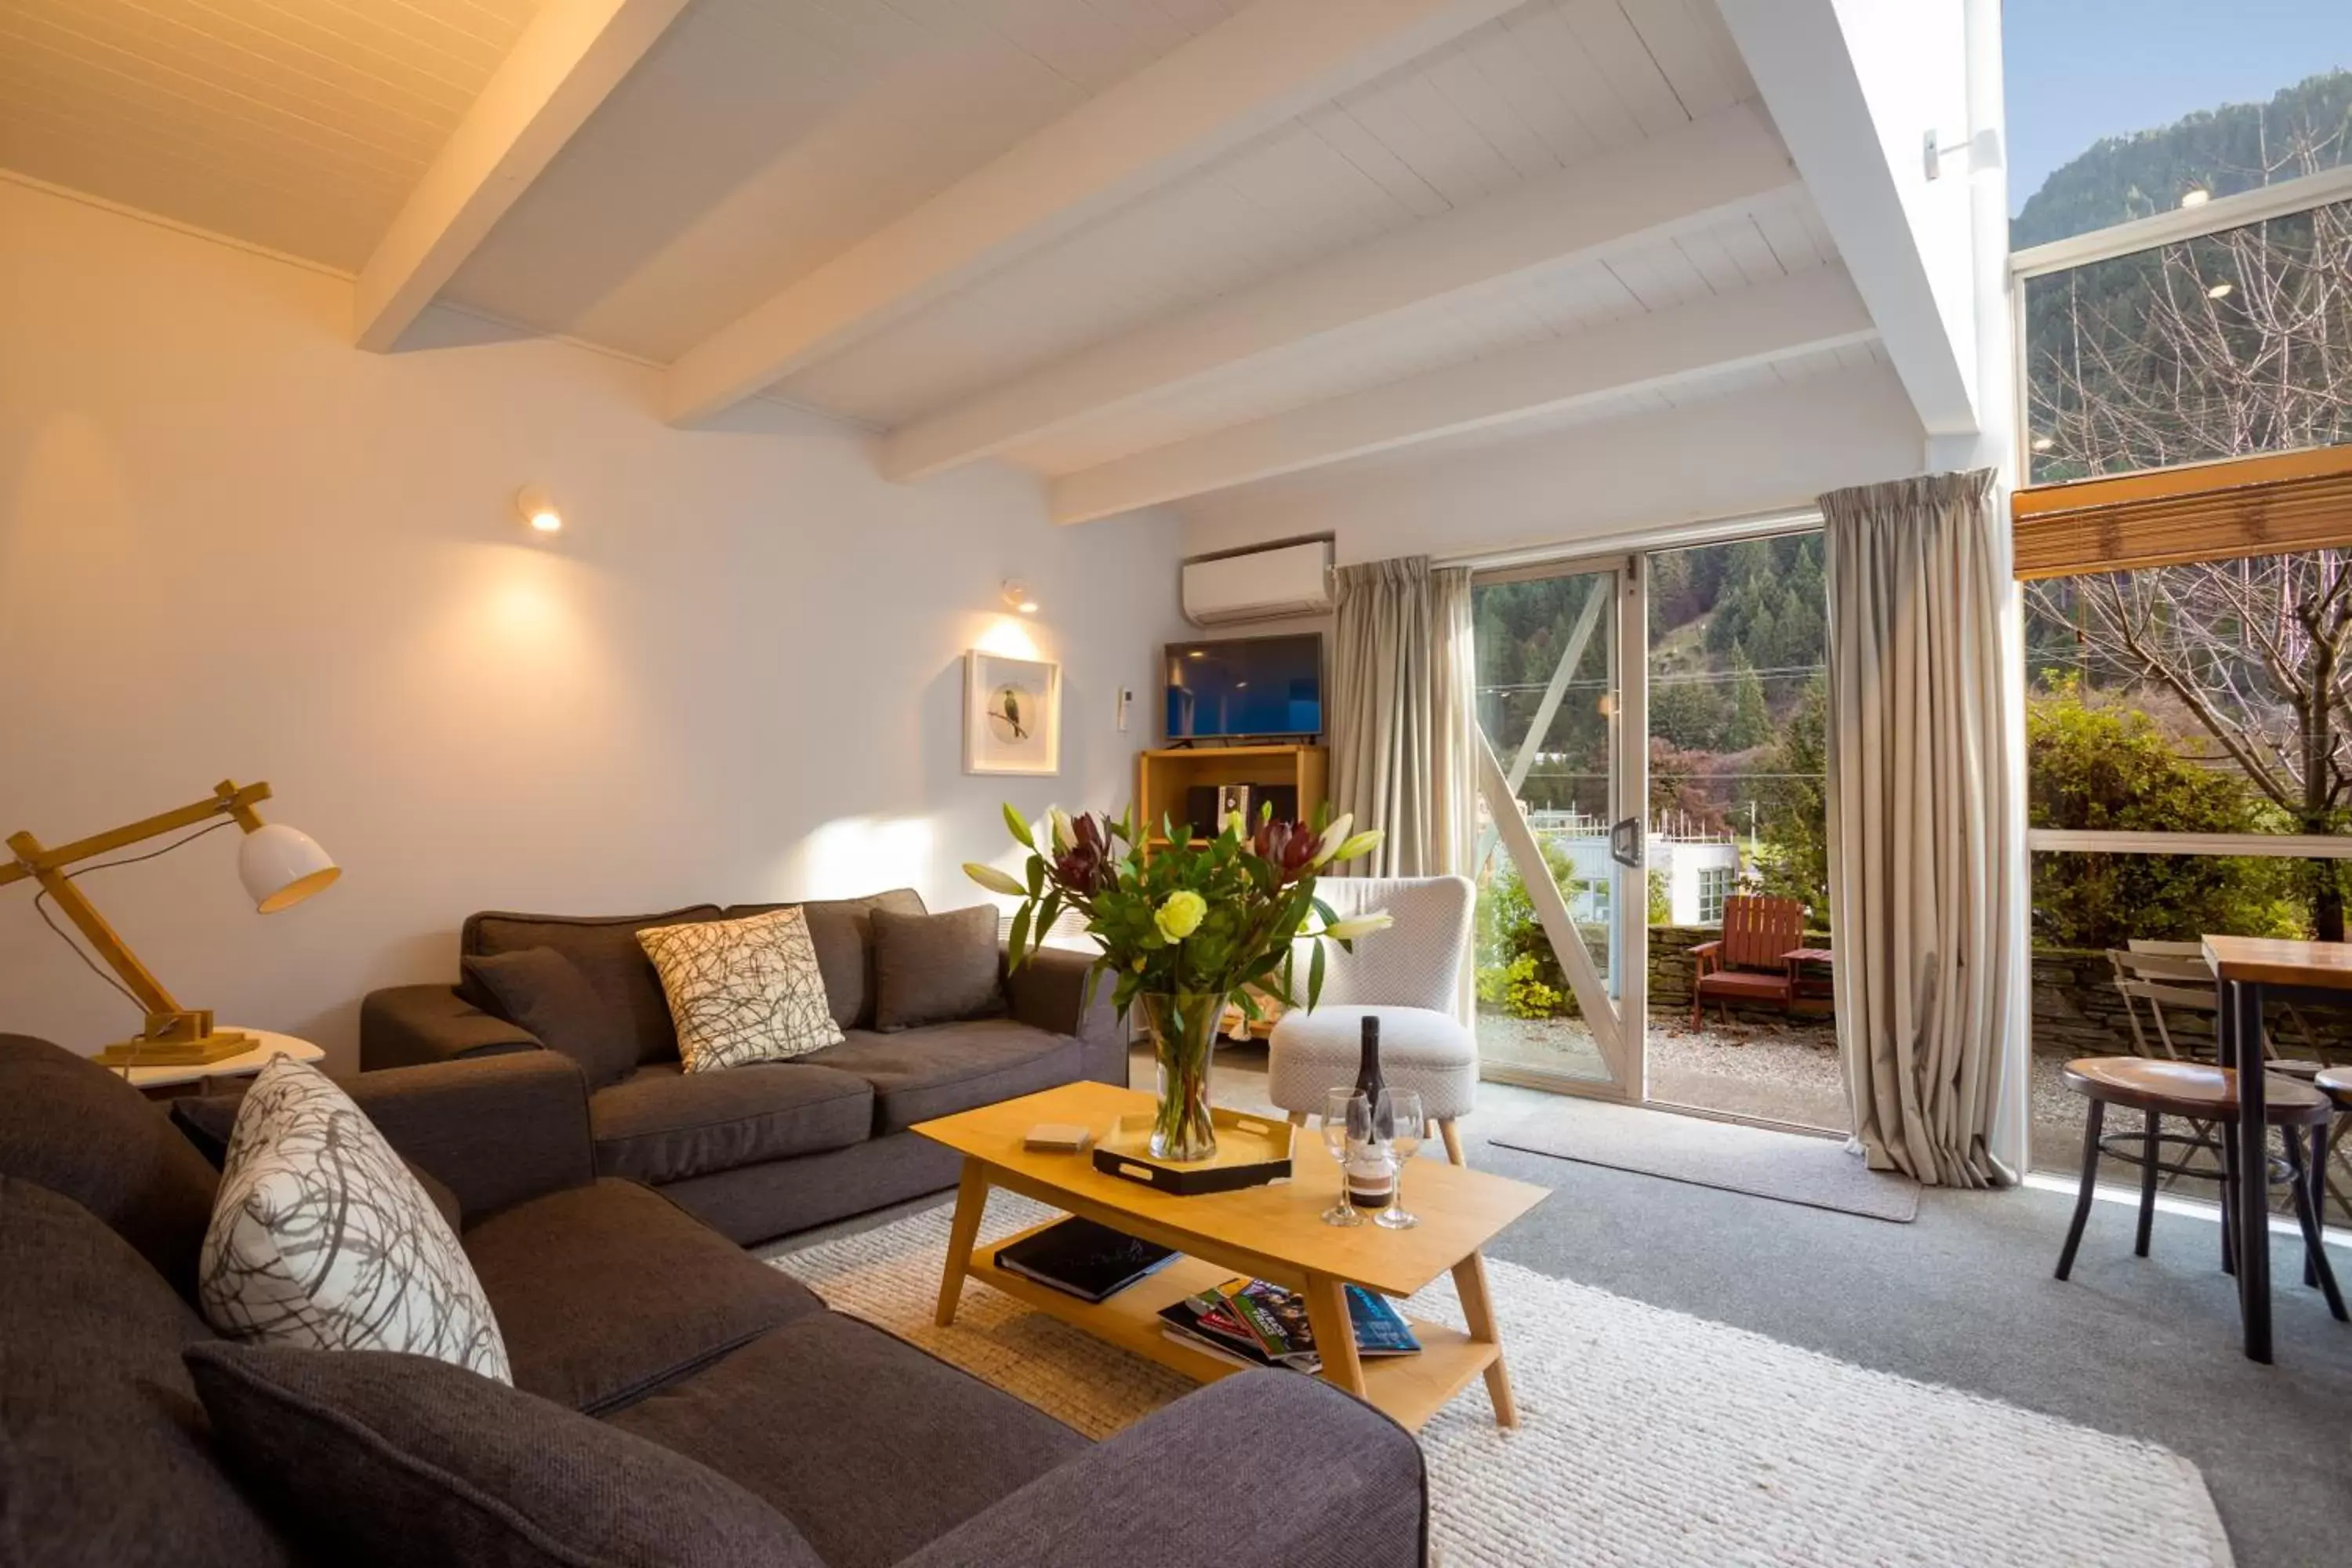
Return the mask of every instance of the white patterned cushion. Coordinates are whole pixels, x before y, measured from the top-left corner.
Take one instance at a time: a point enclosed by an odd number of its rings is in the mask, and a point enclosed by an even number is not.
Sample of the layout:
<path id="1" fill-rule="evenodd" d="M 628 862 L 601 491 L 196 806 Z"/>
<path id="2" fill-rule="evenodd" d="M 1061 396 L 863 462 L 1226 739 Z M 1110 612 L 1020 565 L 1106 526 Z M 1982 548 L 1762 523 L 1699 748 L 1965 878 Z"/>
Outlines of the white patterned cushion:
<path id="1" fill-rule="evenodd" d="M 1428 1117 L 1449 1120 L 1469 1115 L 1475 1108 L 1478 1072 L 1475 1037 L 1448 1013 L 1413 1007 L 1327 1004 L 1311 1013 L 1294 1007 L 1277 1019 L 1268 1041 L 1268 1100 L 1284 1110 L 1321 1111 L 1328 1089 L 1353 1084 L 1360 1066 L 1361 1020 L 1368 1015 L 1380 1018 L 1381 1078 L 1388 1087 L 1419 1091 Z"/>
<path id="2" fill-rule="evenodd" d="M 1454 1010 L 1460 973 L 1470 938 L 1475 889 L 1465 877 L 1380 879 L 1328 876 L 1318 879 L 1317 894 L 1342 919 L 1385 910 L 1394 921 L 1390 928 L 1356 941 L 1352 954 L 1329 943 L 1320 1005 L 1367 1005 L 1418 1007 L 1450 1013 Z M 1311 952 L 1300 952 L 1294 966 L 1296 986 L 1304 993 Z"/>
<path id="3" fill-rule="evenodd" d="M 835 1020 L 803 911 L 795 906 L 739 920 L 659 927 L 641 931 L 636 937 L 659 973 L 677 1034 L 684 1071 L 698 1072 L 795 1057 L 844 1040 Z"/>
<path id="4" fill-rule="evenodd" d="M 509 1358 L 489 1302 L 457 1237 L 404 1162 L 344 1091 L 309 1065 L 281 1056 L 267 1064 L 239 1107 L 199 1264 L 199 1305 L 211 1327 L 233 1340 L 322 1349 L 394 1351 L 429 1356 L 510 1384 Z"/>

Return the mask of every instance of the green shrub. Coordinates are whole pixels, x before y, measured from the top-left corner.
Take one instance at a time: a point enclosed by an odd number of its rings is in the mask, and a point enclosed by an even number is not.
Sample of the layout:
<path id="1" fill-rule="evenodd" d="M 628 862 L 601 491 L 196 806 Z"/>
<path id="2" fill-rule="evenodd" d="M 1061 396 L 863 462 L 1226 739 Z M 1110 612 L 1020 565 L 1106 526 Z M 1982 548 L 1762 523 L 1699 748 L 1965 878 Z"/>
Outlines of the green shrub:
<path id="1" fill-rule="evenodd" d="M 2030 825 L 2082 830 L 2228 833 L 2282 831 L 2278 811 L 2235 773 L 2207 768 L 2181 755 L 2153 718 L 2141 710 L 2085 701 L 2078 684 L 2054 684 L 2029 700 L 2027 716 Z M 2294 861 L 2260 858 L 2044 852 L 2032 856 L 2032 894 L 2038 942 L 2071 948 L 2122 947 L 2128 939 L 2191 940 L 2206 932 L 2307 937 L 2308 915 Z"/>
<path id="2" fill-rule="evenodd" d="M 1574 1016 L 1578 1010 L 1572 991 L 1544 933 L 1532 901 L 1514 863 L 1498 850 L 1490 872 L 1479 892 L 1475 910 L 1476 984 L 1481 1005 L 1498 1007 L 1516 1017 Z M 1566 897 L 1574 897 L 1582 888 L 1565 852 L 1549 843 L 1543 847 L 1548 868 Z"/>

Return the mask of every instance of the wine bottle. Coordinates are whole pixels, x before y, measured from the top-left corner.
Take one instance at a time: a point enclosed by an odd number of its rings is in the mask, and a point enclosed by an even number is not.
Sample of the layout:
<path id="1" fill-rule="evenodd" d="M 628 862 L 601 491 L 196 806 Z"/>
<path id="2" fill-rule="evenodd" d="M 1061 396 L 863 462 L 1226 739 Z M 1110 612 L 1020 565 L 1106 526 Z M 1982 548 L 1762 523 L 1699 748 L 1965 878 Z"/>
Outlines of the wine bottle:
<path id="1" fill-rule="evenodd" d="M 1379 1018 L 1369 1014 L 1361 1018 L 1360 1068 L 1355 1091 L 1364 1097 L 1370 1137 L 1350 1141 L 1345 1170 L 1349 1199 L 1353 1207 L 1370 1210 L 1383 1209 L 1394 1199 L 1395 1174 L 1387 1144 L 1379 1137 L 1376 1117 L 1384 1086 L 1379 1060 Z"/>

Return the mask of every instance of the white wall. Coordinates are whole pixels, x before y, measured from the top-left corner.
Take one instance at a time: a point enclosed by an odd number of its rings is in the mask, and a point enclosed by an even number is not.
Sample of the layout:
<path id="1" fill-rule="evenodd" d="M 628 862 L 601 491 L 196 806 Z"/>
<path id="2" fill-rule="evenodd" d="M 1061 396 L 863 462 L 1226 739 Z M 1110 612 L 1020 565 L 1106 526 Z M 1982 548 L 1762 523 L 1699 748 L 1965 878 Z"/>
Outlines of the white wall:
<path id="1" fill-rule="evenodd" d="M 1175 607 L 1176 528 L 1165 517 L 1057 529 L 1027 478 L 987 468 L 904 489 L 879 479 L 865 436 L 764 402 L 749 405 L 725 431 L 679 432 L 661 424 L 653 370 L 558 342 L 517 341 L 455 314 L 427 318 L 432 349 L 379 357 L 349 348 L 350 282 L 19 185 L 0 182 L 0 826 L 57 843 L 204 796 L 218 778 L 268 779 L 279 799 L 264 813 L 311 831 L 346 868 L 342 883 L 290 912 L 258 918 L 237 890 L 231 830 L 154 863 L 99 873 L 87 889 L 184 1005 L 314 1037 L 352 1065 L 358 997 L 370 986 L 454 975 L 456 925 L 478 907 L 604 912 L 916 884 L 939 908 L 978 901 L 955 866 L 1003 848 L 998 800 L 1123 805 L 1150 723 L 1155 647 L 1182 630 Z M 961 773 L 961 653 L 982 640 L 1025 634 L 1065 666 L 1064 771 L 1059 779 L 992 779 Z M 40 927 L 26 882 L 0 889 L 0 1026 L 93 1048 L 134 1028 L 136 1016 Z M 530 482 L 553 492 L 568 528 L 544 543 L 512 517 L 513 491 Z M 1020 626 L 1001 613 L 999 580 L 1016 574 L 1033 584 L 1045 614 Z M 1139 693 L 1132 733 L 1112 725 L 1119 686 Z"/>
<path id="2" fill-rule="evenodd" d="M 1664 412 L 1609 420 L 1507 442 L 1485 442 L 1442 454 L 1427 448 L 1371 458 L 1202 498 L 1182 508 L 1184 552 L 1193 554 L 1305 534 L 1331 531 L 1339 562 L 1357 563 L 1414 553 L 1468 553 L 1602 539 L 1807 506 L 1824 489 L 1918 473 L 1924 434 L 1893 372 L 1870 366 Z"/>

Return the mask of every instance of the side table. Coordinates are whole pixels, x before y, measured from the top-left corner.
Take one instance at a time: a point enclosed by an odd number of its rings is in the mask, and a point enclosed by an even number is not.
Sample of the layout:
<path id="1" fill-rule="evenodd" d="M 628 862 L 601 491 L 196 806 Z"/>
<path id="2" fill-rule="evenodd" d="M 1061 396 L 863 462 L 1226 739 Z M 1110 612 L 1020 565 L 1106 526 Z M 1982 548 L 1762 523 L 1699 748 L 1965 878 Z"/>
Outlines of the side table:
<path id="1" fill-rule="evenodd" d="M 214 1092 L 217 1081 L 249 1077 L 259 1072 L 269 1060 L 282 1054 L 308 1063 L 322 1060 L 325 1051 L 312 1042 L 292 1036 L 238 1026 L 240 1032 L 254 1036 L 261 1042 L 251 1050 L 207 1064 L 164 1065 L 112 1069 L 152 1100 L 165 1100 Z"/>

